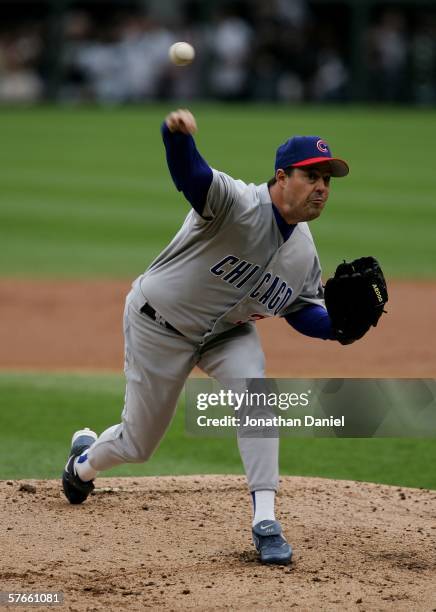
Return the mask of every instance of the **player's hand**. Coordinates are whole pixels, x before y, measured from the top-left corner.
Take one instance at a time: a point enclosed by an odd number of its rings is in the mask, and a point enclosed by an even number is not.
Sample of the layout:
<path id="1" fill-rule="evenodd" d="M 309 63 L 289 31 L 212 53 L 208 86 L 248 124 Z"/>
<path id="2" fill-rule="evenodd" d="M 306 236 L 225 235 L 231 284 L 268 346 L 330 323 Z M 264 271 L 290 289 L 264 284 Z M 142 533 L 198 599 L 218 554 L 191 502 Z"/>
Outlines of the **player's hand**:
<path id="1" fill-rule="evenodd" d="M 194 117 L 190 111 L 186 109 L 179 109 L 172 112 L 165 118 L 165 122 L 167 126 L 171 132 L 181 132 L 185 134 L 194 134 L 197 130 L 197 126 L 196 121 Z"/>

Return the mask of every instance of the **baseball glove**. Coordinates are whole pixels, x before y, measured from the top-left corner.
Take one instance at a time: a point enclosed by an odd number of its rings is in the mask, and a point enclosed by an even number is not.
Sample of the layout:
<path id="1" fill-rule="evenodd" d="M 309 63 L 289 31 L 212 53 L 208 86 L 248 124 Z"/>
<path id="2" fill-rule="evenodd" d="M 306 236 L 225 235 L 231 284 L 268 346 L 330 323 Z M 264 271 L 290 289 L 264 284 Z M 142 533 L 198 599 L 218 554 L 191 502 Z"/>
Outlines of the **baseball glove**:
<path id="1" fill-rule="evenodd" d="M 383 273 L 377 260 L 372 257 L 364 257 L 354 260 L 349 263 L 345 261 L 338 266 L 333 277 L 328 280 L 325 286 L 325 299 L 326 307 L 330 317 L 335 338 L 342 344 L 349 344 L 364 336 L 371 326 L 376 326 L 384 310 L 384 306 L 388 300 L 388 295 L 386 283 Z"/>

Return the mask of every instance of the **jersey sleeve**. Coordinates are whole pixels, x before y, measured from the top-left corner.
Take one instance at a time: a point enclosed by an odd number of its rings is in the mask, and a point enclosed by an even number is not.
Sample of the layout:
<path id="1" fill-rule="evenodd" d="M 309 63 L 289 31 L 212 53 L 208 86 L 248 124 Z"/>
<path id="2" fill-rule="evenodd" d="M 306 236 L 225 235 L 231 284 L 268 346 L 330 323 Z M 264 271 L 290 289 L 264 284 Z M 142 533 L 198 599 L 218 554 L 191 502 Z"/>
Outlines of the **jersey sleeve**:
<path id="1" fill-rule="evenodd" d="M 203 216 L 208 192 L 212 181 L 213 175 L 212 170 L 197 150 L 194 139 L 190 135 L 179 132 L 171 132 L 165 122 L 161 126 L 162 136 L 166 151 L 167 164 L 174 183 L 177 189 L 182 192 L 193 208 L 200 216 Z"/>
<path id="2" fill-rule="evenodd" d="M 319 305 L 312 304 L 308 304 L 296 312 L 289 314 L 284 317 L 288 324 L 290 325 L 300 333 L 310 337 L 318 338 L 326 340 L 331 340 L 335 339 L 329 314 L 325 308 Z"/>
<path id="3" fill-rule="evenodd" d="M 166 151 L 167 163 L 174 183 L 177 189 L 182 192 L 193 208 L 200 223 L 206 223 L 212 221 L 219 223 L 227 214 L 235 202 L 239 201 L 238 197 L 247 186 L 243 181 L 237 180 L 222 172 L 212 169 L 202 157 L 196 147 L 195 142 L 191 135 L 184 134 L 180 132 L 171 132 L 164 121 L 161 128 L 162 136 Z"/>
<path id="4" fill-rule="evenodd" d="M 224 173 L 213 169 L 213 178 L 208 192 L 206 201 L 202 216 L 204 219 L 211 220 L 225 217 L 231 209 L 239 200 L 239 196 L 246 186 L 242 181 L 236 180 Z"/>

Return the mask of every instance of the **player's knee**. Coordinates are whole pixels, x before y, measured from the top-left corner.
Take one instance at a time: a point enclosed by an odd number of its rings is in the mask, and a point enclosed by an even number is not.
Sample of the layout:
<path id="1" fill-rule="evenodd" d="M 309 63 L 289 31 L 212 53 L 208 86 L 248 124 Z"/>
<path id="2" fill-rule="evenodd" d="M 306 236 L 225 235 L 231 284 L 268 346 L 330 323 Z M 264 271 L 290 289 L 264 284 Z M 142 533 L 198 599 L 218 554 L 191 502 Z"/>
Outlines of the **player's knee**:
<path id="1" fill-rule="evenodd" d="M 146 447 L 134 447 L 130 446 L 127 450 L 126 448 L 123 454 L 124 454 L 125 461 L 129 463 L 143 463 L 147 461 L 152 455 L 153 449 Z"/>
<path id="2" fill-rule="evenodd" d="M 152 454 L 152 449 L 141 449 L 138 453 L 135 459 L 135 463 L 143 463 L 147 461 L 148 461 Z"/>
<path id="3" fill-rule="evenodd" d="M 122 452 L 125 461 L 129 463 L 144 463 L 149 459 L 153 452 L 154 448 L 147 444 L 140 444 L 131 440 L 127 440 L 125 435 L 123 442 L 124 441 Z"/>
<path id="4" fill-rule="evenodd" d="M 126 461 L 130 463 L 143 463 L 148 461 L 157 446 L 161 436 L 158 436 L 155 431 L 153 436 L 147 435 L 137 427 L 133 427 L 123 422 L 123 429 L 119 441 L 122 446 L 122 453 L 124 456 Z"/>

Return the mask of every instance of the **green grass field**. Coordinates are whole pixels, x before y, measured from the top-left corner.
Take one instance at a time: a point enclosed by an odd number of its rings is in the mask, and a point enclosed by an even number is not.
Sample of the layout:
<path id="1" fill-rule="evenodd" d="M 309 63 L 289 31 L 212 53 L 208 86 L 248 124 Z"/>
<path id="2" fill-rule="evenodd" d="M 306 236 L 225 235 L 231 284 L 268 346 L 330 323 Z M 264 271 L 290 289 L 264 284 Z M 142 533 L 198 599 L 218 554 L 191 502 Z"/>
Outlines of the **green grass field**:
<path id="1" fill-rule="evenodd" d="M 118 421 L 123 400 L 124 388 L 123 377 L 113 375 L 79 375 L 1 373 L 0 378 L 0 396 L 2 400 L 0 423 L 2 453 L 0 467 L 0 478 L 56 478 L 60 476 L 73 431 L 88 424 L 99 432 Z M 434 468 L 436 457 L 436 446 L 432 440 L 362 439 L 298 439 L 286 438 L 281 441 L 281 474 L 318 476 L 379 482 L 408 486 L 436 488 L 436 476 Z M 150 461 L 145 464 L 126 465 L 109 471 L 104 475 L 149 475 L 158 474 L 243 473 L 235 439 L 192 438 L 185 434 L 183 400 L 181 402 L 175 418 L 160 447 Z"/>
<path id="2" fill-rule="evenodd" d="M 188 206 L 173 187 L 166 166 L 159 128 L 162 120 L 171 107 L 167 105 L 117 110 L 81 109 L 54 109 L 4 110 L 0 112 L 0 131 L 3 145 L 0 150 L 0 241 L 4 255 L 0 261 L 0 274 L 10 276 L 94 277 L 98 276 L 135 278 L 171 238 L 188 210 Z M 322 217 L 311 225 L 326 273 L 330 273 L 342 257 L 348 258 L 371 253 L 381 260 L 390 277 L 435 277 L 436 243 L 433 237 L 436 214 L 434 195 L 433 144 L 436 140 L 436 112 L 423 110 L 374 110 L 355 108 L 307 108 L 255 106 L 215 106 L 193 105 L 199 124 L 198 147 L 211 165 L 247 181 L 261 182 L 271 178 L 275 148 L 293 133 L 313 133 L 321 135 L 329 141 L 334 153 L 350 161 L 351 173 L 347 179 L 334 181 L 330 203 Z"/>
<path id="3" fill-rule="evenodd" d="M 135 278 L 175 233 L 189 208 L 170 182 L 158 127 L 171 105 L 154 105 L 131 109 L 46 109 L 0 110 L 0 185 L 0 242 L 2 249 L 0 276 L 31 278 Z M 435 278 L 436 244 L 433 236 L 436 219 L 434 170 L 430 162 L 436 137 L 435 111 L 387 109 L 196 105 L 192 107 L 199 121 L 198 147 L 211 165 L 247 181 L 261 182 L 271 178 L 275 148 L 291 134 L 317 133 L 329 141 L 334 153 L 350 161 L 351 176 L 334 182 L 328 209 L 312 226 L 326 277 L 341 259 L 370 254 L 377 256 L 390 278 Z M 72 430 L 87 424 L 99 431 L 119 420 L 123 394 L 122 377 L 98 375 L 0 374 L 0 379 L 0 478 L 59 477 Z M 356 479 L 436 488 L 435 464 L 436 446 L 432 440 L 285 440 L 282 445 L 282 473 Z M 119 467 L 113 474 L 242 473 L 234 440 L 189 439 L 184 432 L 182 405 L 164 442 L 148 465 Z"/>

